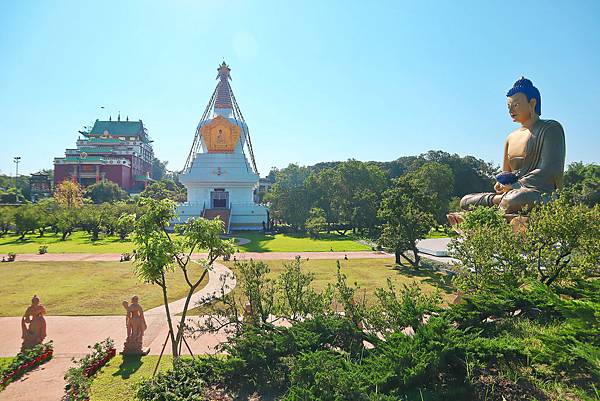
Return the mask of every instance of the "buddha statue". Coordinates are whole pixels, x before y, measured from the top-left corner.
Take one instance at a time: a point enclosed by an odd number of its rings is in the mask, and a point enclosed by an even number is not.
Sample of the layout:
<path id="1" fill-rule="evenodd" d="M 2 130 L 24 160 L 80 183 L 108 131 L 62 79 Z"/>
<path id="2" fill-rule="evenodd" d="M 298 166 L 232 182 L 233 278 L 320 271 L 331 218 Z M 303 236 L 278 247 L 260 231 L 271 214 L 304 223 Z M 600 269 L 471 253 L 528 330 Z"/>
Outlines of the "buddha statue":
<path id="1" fill-rule="evenodd" d="M 124 346 L 123 354 L 130 355 L 146 355 L 150 351 L 142 349 L 143 337 L 144 333 L 147 327 L 142 306 L 140 305 L 138 296 L 133 296 L 130 304 L 124 300 L 122 304 L 126 311 L 126 319 L 127 337 Z"/>
<path id="2" fill-rule="evenodd" d="M 508 112 L 513 120 L 521 126 L 509 134 L 505 142 L 502 168 L 503 172 L 496 177 L 497 181 L 494 187 L 494 192 L 468 194 L 461 199 L 460 206 L 465 210 L 481 205 L 498 207 L 508 215 L 513 214 L 530 207 L 534 204 L 548 202 L 553 192 L 562 187 L 565 156 L 565 141 L 563 128 L 557 121 L 540 119 L 541 111 L 541 96 L 539 91 L 530 80 L 522 76 L 507 93 Z M 449 216 L 450 223 L 459 222 Z"/>
<path id="3" fill-rule="evenodd" d="M 31 301 L 31 305 L 26 310 L 21 321 L 22 337 L 23 341 L 21 349 L 22 351 L 26 349 L 32 348 L 37 345 L 42 343 L 46 336 L 46 322 L 43 316 L 46 312 L 45 307 L 40 303 L 40 299 L 35 294 Z"/>

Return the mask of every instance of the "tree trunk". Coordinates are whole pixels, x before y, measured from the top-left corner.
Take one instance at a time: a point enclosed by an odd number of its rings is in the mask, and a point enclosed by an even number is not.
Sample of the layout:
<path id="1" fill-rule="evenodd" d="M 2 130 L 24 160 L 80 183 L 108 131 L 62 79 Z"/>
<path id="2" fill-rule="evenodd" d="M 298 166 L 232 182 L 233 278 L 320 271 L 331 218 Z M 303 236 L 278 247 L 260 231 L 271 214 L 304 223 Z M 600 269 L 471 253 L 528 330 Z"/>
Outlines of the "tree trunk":
<path id="1" fill-rule="evenodd" d="M 402 254 L 403 253 L 398 250 L 396 250 L 395 253 L 395 263 L 398 265 L 402 265 L 402 259 L 401 261 Z"/>
<path id="2" fill-rule="evenodd" d="M 166 315 L 169 328 L 169 334 L 171 341 L 172 350 L 173 356 L 173 362 L 179 357 L 177 345 L 174 334 L 173 326 L 169 308 L 168 304 L 167 289 L 165 277 L 164 272 L 162 272 L 161 275 L 163 285 L 161 285 L 163 296 L 163 300 L 166 312 Z"/>

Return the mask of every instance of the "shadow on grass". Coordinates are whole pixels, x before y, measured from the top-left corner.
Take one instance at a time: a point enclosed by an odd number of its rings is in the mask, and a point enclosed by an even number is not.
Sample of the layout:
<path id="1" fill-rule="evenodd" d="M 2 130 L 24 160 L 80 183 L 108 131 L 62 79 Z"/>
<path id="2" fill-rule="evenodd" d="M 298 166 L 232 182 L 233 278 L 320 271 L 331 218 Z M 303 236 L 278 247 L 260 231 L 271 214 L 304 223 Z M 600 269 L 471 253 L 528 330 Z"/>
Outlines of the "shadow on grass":
<path id="1" fill-rule="evenodd" d="M 452 275 L 439 271 L 432 265 L 423 262 L 423 266 L 418 269 L 403 265 L 395 265 L 394 268 L 396 270 L 401 274 L 408 277 L 415 278 L 417 277 L 422 279 L 422 282 L 435 286 L 447 294 L 453 294 L 456 290 L 452 284 Z"/>
<path id="2" fill-rule="evenodd" d="M 112 376 L 119 376 L 123 379 L 128 379 L 133 374 L 141 367 L 143 363 L 141 360 L 142 356 L 140 355 L 122 355 L 122 361 L 120 365 L 118 370 Z"/>

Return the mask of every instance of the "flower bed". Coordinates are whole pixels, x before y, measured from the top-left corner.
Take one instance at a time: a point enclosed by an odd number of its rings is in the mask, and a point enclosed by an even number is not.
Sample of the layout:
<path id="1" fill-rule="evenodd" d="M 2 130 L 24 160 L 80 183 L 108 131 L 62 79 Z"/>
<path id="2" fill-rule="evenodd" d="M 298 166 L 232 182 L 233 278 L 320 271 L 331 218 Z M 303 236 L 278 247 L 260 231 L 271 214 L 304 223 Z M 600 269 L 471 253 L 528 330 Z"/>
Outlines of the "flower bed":
<path id="1" fill-rule="evenodd" d="M 91 377 L 112 358 L 116 355 L 116 351 L 113 339 L 107 338 L 107 339 L 92 346 L 88 346 L 92 351 L 75 363 L 77 366 L 69 369 L 65 375 L 67 400 L 72 401 L 84 401 L 89 400 L 89 391 L 92 381 Z"/>
<path id="2" fill-rule="evenodd" d="M 0 389 L 6 386 L 11 382 L 21 376 L 28 371 L 52 358 L 53 350 L 52 341 L 38 345 L 30 349 L 18 353 L 10 365 L 4 368 L 0 373 L 1 382 L 0 383 Z"/>

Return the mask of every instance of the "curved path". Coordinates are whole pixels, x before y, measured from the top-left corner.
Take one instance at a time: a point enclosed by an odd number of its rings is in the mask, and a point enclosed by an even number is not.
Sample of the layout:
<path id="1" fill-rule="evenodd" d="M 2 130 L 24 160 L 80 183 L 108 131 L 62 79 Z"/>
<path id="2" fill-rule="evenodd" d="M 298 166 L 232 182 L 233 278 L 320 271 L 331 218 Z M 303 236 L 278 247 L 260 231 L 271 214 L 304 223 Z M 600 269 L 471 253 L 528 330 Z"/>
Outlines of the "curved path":
<path id="1" fill-rule="evenodd" d="M 65 383 L 63 377 L 66 371 L 70 366 L 72 357 L 79 358 L 89 352 L 88 346 L 109 337 L 114 340 L 117 349 L 122 348 L 126 335 L 125 316 L 46 316 L 49 336 L 45 340 L 53 340 L 55 350 L 53 359 L 25 375 L 17 381 L 10 384 L 0 394 L 0 401 L 55 401 L 60 399 L 64 393 Z M 225 266 L 216 262 L 210 271 L 208 284 L 193 295 L 190 305 L 191 308 L 221 295 L 223 289 L 226 294 L 236 286 L 235 275 Z M 151 355 L 158 355 L 168 335 L 165 308 L 162 306 L 146 310 L 145 315 L 148 328 L 144 335 L 144 347 L 149 347 Z M 1 317 L 0 322 L 0 356 L 14 356 L 21 346 L 20 317 Z M 191 349 L 195 354 L 212 353 L 217 345 L 225 339 L 224 335 L 214 334 L 205 334 L 195 339 L 187 338 Z M 171 313 L 174 318 L 183 310 L 185 298 L 169 303 Z M 192 317 L 185 320 L 192 326 L 201 322 L 202 317 Z M 166 345 L 165 354 L 171 354 L 170 346 Z"/>

